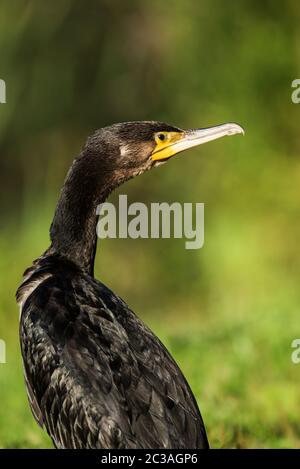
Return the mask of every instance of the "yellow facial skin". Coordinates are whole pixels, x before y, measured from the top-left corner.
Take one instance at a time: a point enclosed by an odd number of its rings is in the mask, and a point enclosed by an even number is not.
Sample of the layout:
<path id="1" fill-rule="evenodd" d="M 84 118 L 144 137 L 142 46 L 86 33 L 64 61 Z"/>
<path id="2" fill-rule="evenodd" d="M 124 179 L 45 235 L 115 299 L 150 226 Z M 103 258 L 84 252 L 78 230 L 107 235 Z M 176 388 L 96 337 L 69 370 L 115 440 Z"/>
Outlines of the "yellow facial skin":
<path id="1" fill-rule="evenodd" d="M 243 128 L 237 124 L 233 123 L 229 123 L 207 128 L 175 132 L 157 132 L 154 137 L 156 145 L 151 155 L 152 160 L 157 161 L 167 159 L 182 151 L 219 138 L 236 134 L 244 134 Z"/>
<path id="2" fill-rule="evenodd" d="M 183 138 L 184 132 L 159 132 L 155 134 L 155 141 L 156 145 L 152 153 L 152 160 L 158 160 L 167 159 L 177 153 L 175 149 L 174 144 Z"/>

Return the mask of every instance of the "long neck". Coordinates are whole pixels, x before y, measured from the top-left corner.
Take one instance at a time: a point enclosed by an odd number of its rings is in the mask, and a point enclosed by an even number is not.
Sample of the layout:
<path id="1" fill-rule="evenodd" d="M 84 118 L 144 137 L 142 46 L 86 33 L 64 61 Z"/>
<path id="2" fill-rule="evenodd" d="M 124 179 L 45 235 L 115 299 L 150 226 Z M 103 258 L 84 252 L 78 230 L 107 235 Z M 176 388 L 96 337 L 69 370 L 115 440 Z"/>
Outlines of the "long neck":
<path id="1" fill-rule="evenodd" d="M 50 231 L 51 242 L 52 242 L 50 250 L 63 256 L 75 263 L 82 269 L 93 275 L 97 241 L 96 230 L 97 219 L 96 210 L 97 206 L 104 201 L 115 186 L 112 173 L 105 168 L 105 165 L 101 165 L 101 155 L 84 149 L 77 159 L 75 159 L 69 171 L 58 202 Z"/>

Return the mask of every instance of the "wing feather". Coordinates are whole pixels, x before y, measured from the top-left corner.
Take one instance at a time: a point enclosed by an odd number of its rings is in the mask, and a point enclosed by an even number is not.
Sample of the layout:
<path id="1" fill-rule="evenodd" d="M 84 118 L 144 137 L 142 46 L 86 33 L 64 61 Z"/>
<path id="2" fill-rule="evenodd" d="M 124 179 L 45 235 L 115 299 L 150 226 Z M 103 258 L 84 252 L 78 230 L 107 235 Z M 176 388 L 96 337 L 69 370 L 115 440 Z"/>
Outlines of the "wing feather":
<path id="1" fill-rule="evenodd" d="M 34 291 L 24 305 L 21 320 L 21 341 L 27 389 L 32 412 L 39 424 L 45 426 L 57 448 L 207 448 L 208 444 L 202 419 L 192 392 L 176 363 L 158 339 L 134 314 L 121 299 L 116 296 L 102 284 L 83 274 L 61 277 L 53 274 Z"/>

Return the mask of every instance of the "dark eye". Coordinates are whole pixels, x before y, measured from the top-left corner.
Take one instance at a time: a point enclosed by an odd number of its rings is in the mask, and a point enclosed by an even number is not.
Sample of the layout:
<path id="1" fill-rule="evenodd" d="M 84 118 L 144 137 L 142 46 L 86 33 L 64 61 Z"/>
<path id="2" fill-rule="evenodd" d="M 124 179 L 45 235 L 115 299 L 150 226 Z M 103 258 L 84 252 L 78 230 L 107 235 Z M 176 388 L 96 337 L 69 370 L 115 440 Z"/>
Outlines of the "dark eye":
<path id="1" fill-rule="evenodd" d="M 164 141 L 166 139 L 166 135 L 162 133 L 159 133 L 158 135 L 158 139 L 162 141 Z"/>

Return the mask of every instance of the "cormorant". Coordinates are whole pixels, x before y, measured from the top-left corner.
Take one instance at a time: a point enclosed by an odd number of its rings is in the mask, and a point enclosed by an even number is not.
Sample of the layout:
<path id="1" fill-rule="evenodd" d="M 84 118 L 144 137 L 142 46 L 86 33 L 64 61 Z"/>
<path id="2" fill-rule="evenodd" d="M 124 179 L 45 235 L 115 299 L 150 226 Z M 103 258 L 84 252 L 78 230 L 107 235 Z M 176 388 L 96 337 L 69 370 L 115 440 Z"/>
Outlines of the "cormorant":
<path id="1" fill-rule="evenodd" d="M 31 410 L 38 423 L 47 430 L 56 448 L 209 448 L 204 425 L 193 393 L 178 366 L 162 343 L 119 297 L 95 278 L 93 273 L 96 248 L 96 207 L 107 198 L 113 189 L 133 177 L 164 162 L 181 151 L 218 138 L 244 132 L 238 124 L 225 124 L 210 128 L 184 131 L 176 127 L 156 121 L 118 123 L 98 130 L 89 138 L 68 172 L 56 209 L 50 231 L 51 245 L 25 272 L 23 282 L 17 292 L 17 299 L 21 307 L 20 338 L 26 384 Z"/>

